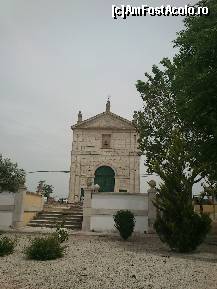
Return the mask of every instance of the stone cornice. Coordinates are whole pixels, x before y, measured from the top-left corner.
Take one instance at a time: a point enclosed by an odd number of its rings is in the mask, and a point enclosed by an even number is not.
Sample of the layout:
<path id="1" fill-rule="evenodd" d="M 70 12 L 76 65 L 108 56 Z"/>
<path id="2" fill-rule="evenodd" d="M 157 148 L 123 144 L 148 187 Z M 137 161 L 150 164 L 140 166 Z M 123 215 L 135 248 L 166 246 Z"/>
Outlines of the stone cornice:
<path id="1" fill-rule="evenodd" d="M 98 129 L 103 130 L 101 129 L 116 130 L 127 130 L 132 131 L 136 130 L 136 129 L 131 121 L 128 120 L 111 112 L 103 112 L 81 122 L 71 126 L 72 131 L 73 130 L 76 129 Z M 95 126 L 97 127 L 87 128 L 89 127 L 84 127 L 85 125 L 90 123 L 95 120 L 96 120 L 101 117 L 103 117 L 104 116 L 110 116 L 115 119 L 120 121 L 132 127 L 132 129 L 128 127 L 127 128 L 113 127 L 104 127 L 106 128 Z"/>
<path id="2" fill-rule="evenodd" d="M 113 127 L 98 127 L 100 126 L 92 127 L 77 127 L 71 126 L 71 129 L 74 130 L 78 129 L 79 130 L 106 130 L 115 132 L 116 131 L 125 133 L 128 132 L 135 132 L 136 134 L 136 129 L 132 127 L 132 129 L 127 128 Z"/>

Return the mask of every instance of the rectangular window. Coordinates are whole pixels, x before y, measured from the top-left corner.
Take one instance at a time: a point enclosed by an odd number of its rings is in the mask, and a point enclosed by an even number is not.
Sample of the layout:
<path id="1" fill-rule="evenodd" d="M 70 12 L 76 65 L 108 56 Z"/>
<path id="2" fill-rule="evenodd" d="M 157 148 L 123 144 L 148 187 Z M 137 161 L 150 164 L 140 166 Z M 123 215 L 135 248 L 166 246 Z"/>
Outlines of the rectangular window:
<path id="1" fill-rule="evenodd" d="M 111 148 L 111 135 L 109 134 L 103 134 L 102 137 L 102 148 Z"/>

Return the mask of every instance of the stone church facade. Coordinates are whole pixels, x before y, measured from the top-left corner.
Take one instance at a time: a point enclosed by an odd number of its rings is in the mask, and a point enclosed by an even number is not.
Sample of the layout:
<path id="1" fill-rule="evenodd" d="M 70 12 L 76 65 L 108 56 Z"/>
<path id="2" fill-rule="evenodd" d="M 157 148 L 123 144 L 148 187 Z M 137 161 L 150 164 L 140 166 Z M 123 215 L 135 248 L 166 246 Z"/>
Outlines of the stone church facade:
<path id="1" fill-rule="evenodd" d="M 97 183 L 100 187 L 99 191 L 104 192 L 121 192 L 140 193 L 140 159 L 138 147 L 138 136 L 135 128 L 132 122 L 115 114 L 110 111 L 110 102 L 108 99 L 106 106 L 106 111 L 86 120 L 82 120 L 82 115 L 79 111 L 77 123 L 70 128 L 73 130 L 73 138 L 71 156 L 70 178 L 69 185 L 69 195 L 68 202 L 72 203 L 80 200 L 80 197 L 86 187 Z"/>

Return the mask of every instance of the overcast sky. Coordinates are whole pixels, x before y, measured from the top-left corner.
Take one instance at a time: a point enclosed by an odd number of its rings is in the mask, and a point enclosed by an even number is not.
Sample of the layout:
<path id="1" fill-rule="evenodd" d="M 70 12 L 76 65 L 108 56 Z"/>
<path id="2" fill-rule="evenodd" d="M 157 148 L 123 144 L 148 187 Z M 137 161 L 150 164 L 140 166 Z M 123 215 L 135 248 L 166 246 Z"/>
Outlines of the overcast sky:
<path id="1" fill-rule="evenodd" d="M 0 0 L 0 153 L 16 162 L 27 171 L 38 170 L 68 170 L 70 165 L 70 154 L 72 138 L 71 125 L 76 122 L 78 110 L 82 110 L 84 119 L 104 111 L 107 96 L 111 94 L 111 111 L 132 120 L 133 111 L 142 108 L 142 103 L 135 87 L 137 79 L 144 79 L 144 73 L 150 71 L 153 64 L 158 64 L 163 57 L 171 57 L 174 53 L 172 41 L 176 36 L 176 32 L 183 28 L 182 17 L 131 17 L 126 20 L 119 19 L 115 20 L 111 17 L 111 5 L 120 3 L 113 0 Z M 30 190 L 34 190 L 39 180 L 43 179 L 55 187 L 55 195 L 62 196 L 67 196 L 69 175 L 59 174 L 33 174 L 27 176 L 27 185 Z M 171 1 L 161 0 L 142 1 L 122 0 L 121 4 L 158 6 L 167 4 L 178 6 L 197 2 L 184 0 Z M 144 184 L 147 180 L 142 178 L 142 191 L 146 190 Z"/>

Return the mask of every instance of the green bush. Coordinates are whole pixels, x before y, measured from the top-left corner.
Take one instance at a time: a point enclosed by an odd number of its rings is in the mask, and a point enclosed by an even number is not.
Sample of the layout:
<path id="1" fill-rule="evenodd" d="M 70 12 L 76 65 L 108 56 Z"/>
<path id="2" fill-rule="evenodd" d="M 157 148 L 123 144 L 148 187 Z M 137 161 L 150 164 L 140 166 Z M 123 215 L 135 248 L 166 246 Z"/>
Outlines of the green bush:
<path id="1" fill-rule="evenodd" d="M 54 232 L 54 237 L 55 235 L 58 239 L 60 243 L 64 243 L 63 242 L 68 240 L 68 236 L 69 236 L 67 229 L 62 227 L 57 227 L 55 234 Z"/>
<path id="2" fill-rule="evenodd" d="M 8 255 L 13 253 L 15 245 L 15 240 L 11 240 L 11 239 L 5 236 L 4 236 L 0 238 L 0 256 L 3 256 Z"/>
<path id="3" fill-rule="evenodd" d="M 61 247 L 59 240 L 54 235 L 47 237 L 38 237 L 32 240 L 30 246 L 25 249 L 25 253 L 26 255 L 29 259 L 40 260 L 50 260 L 59 258 L 63 256 L 64 252 L 64 247 Z"/>
<path id="4" fill-rule="evenodd" d="M 114 218 L 115 226 L 119 232 L 121 237 L 125 240 L 127 240 L 132 234 L 134 230 L 135 224 L 135 219 L 134 215 L 131 211 L 127 210 L 120 210 L 116 212 L 116 214 L 112 217 Z"/>
<path id="5" fill-rule="evenodd" d="M 182 210 L 172 211 L 165 211 L 160 214 L 158 214 L 155 222 L 154 226 L 162 242 L 167 243 L 171 249 L 177 252 L 181 253 L 194 251 L 204 240 L 206 236 L 210 229 L 210 225 L 211 221 L 208 215 L 204 214 L 200 215 L 194 212 L 192 206 L 183 207 Z"/>

